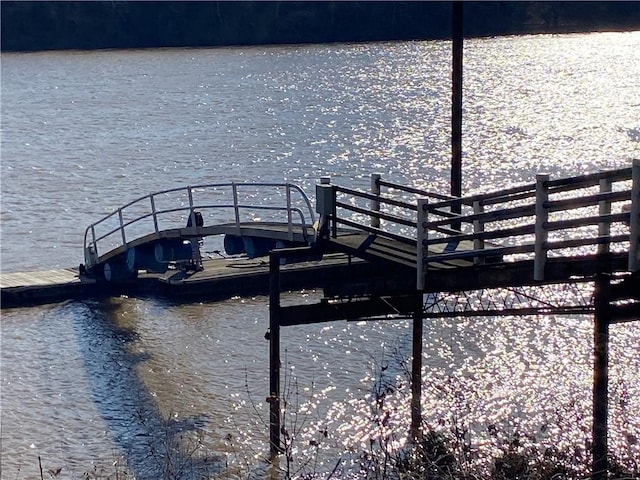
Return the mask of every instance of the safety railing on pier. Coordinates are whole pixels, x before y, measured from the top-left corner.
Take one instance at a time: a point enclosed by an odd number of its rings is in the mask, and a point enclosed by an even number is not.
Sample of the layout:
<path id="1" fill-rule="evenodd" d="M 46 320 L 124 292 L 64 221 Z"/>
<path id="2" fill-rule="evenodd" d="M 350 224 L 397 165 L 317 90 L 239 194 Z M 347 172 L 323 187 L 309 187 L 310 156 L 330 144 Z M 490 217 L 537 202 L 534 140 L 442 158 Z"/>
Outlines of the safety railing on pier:
<path id="1" fill-rule="evenodd" d="M 119 247 L 126 246 L 132 241 L 143 236 L 196 224 L 196 211 L 202 216 L 204 224 L 234 224 L 238 230 L 243 222 L 276 222 L 286 224 L 291 238 L 296 227 L 306 235 L 307 229 L 315 223 L 315 213 L 309 199 L 301 188 L 291 183 L 240 183 L 232 182 L 197 185 L 164 190 L 140 197 L 122 206 L 85 229 L 84 240 L 85 264 L 89 268 L 98 263 L 100 256 Z"/>
<path id="2" fill-rule="evenodd" d="M 419 189 L 384 180 L 380 174 L 371 174 L 371 191 L 367 192 L 342 186 L 330 184 L 328 180 L 317 187 L 317 201 L 319 213 L 323 214 L 332 237 L 337 237 L 338 228 L 344 227 L 391 239 L 410 245 L 416 245 L 417 217 L 417 204 L 415 200 L 416 196 L 423 198 L 430 198 L 435 201 L 441 201 L 453 199 L 453 197 Z M 441 212 L 443 216 L 448 212 Z"/>
<path id="3" fill-rule="evenodd" d="M 382 180 L 379 175 L 373 175 L 371 192 L 365 192 L 329 184 L 317 185 L 318 209 L 331 236 L 336 237 L 339 228 L 346 227 L 416 246 L 416 265 L 418 272 L 418 288 L 422 288 L 430 264 L 464 260 L 482 265 L 488 258 L 501 258 L 505 261 L 534 260 L 534 281 L 544 281 L 546 262 L 551 258 L 567 258 L 607 252 L 628 253 L 628 271 L 640 271 L 640 160 L 634 160 L 631 167 L 562 179 L 550 179 L 548 175 L 540 174 L 534 183 L 497 191 L 458 198 L 407 187 Z"/>

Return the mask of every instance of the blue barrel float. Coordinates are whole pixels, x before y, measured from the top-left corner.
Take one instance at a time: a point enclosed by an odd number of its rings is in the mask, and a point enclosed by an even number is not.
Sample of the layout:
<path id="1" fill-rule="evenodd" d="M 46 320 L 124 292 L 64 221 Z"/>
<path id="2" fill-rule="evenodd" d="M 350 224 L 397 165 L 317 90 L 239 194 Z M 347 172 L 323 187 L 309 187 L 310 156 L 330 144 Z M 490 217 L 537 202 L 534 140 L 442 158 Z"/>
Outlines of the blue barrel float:
<path id="1" fill-rule="evenodd" d="M 275 245 L 275 241 L 273 239 L 257 237 L 243 237 L 244 244 L 244 248 L 247 254 L 250 259 L 267 255 L 271 249 L 273 249 Z"/>
<path id="2" fill-rule="evenodd" d="M 103 275 L 107 282 L 114 283 L 123 282 L 133 280 L 137 277 L 137 271 L 130 271 L 127 267 L 126 262 L 109 261 L 104 264 L 103 269 Z"/>
<path id="3" fill-rule="evenodd" d="M 226 234 L 224 238 L 224 249 L 227 255 L 238 255 L 246 252 L 245 251 L 244 242 L 242 237 L 236 235 Z"/>
<path id="4" fill-rule="evenodd" d="M 273 248 L 274 242 L 272 239 L 256 237 L 242 236 L 227 234 L 224 238 L 224 250 L 229 255 L 237 255 L 246 253 L 249 258 L 254 258 L 268 254 L 269 250 Z"/>
<path id="5" fill-rule="evenodd" d="M 155 261 L 159 263 L 164 263 L 186 261 L 193 258 L 193 248 L 191 242 L 187 240 L 184 241 L 180 240 L 174 241 L 160 242 L 155 245 L 154 252 Z"/>
<path id="6" fill-rule="evenodd" d="M 159 273 L 163 273 L 167 271 L 168 267 L 168 262 L 160 262 L 156 260 L 155 251 L 154 247 L 145 246 L 137 247 L 130 248 L 127 252 L 126 266 L 129 271 L 145 270 L 150 272 Z"/>

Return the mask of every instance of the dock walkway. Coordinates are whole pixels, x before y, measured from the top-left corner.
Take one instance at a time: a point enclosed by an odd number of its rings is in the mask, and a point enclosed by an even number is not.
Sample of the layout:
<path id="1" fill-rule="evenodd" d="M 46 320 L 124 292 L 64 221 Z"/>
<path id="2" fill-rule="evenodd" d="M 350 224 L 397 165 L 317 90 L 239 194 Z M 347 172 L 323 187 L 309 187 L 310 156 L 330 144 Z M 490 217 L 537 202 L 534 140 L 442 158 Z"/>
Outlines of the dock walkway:
<path id="1" fill-rule="evenodd" d="M 593 419 L 591 452 L 598 478 L 607 475 L 608 362 L 609 326 L 614 323 L 640 320 L 640 159 L 629 168 L 553 180 L 546 174 L 537 175 L 535 183 L 467 197 L 450 197 L 384 181 L 380 175 L 372 175 L 369 193 L 324 182 L 317 186 L 316 199 L 319 222 L 317 246 L 321 251 L 342 252 L 388 268 L 399 265 L 413 284 L 376 283 L 333 285 L 319 303 L 281 306 L 279 296 L 280 260 L 290 254 L 286 249 L 270 252 L 271 282 L 269 309 L 269 369 L 270 441 L 272 455 L 281 454 L 280 341 L 283 327 L 340 320 L 402 318 L 411 319 L 412 333 L 410 436 L 418 438 L 422 427 L 422 390 L 423 326 L 425 319 L 443 317 L 504 316 L 509 315 L 592 314 L 594 319 Z M 344 227 L 357 231 L 352 235 L 337 234 Z"/>
<path id="2" fill-rule="evenodd" d="M 316 186 L 316 210 L 300 187 L 286 183 L 233 183 L 200 185 L 161 191 L 138 198 L 87 227 L 84 240 L 84 263 L 77 272 L 71 269 L 1 275 L 2 306 L 39 303 L 123 291 L 153 291 L 169 295 L 207 293 L 215 298 L 268 291 L 267 264 L 251 262 L 279 249 L 309 248 L 308 257 L 295 267 L 297 281 L 308 286 L 320 264 L 326 271 L 363 262 L 371 264 L 364 278 L 354 274 L 319 279 L 315 287 L 325 286 L 331 297 L 414 295 L 593 281 L 601 273 L 625 284 L 626 299 L 638 310 L 637 297 L 630 286 L 640 271 L 640 160 L 634 160 L 632 167 L 561 179 L 550 179 L 548 175 L 538 175 L 534 183 L 487 193 L 458 198 L 408 187 L 383 180 L 380 175 L 372 175 L 370 191 L 365 192 L 324 182 Z M 197 242 L 210 235 L 224 235 L 226 253 L 242 260 L 202 260 Z M 255 198 L 271 198 L 274 204 L 255 204 Z M 308 262 L 333 255 L 339 255 L 328 262 Z M 393 271 L 388 282 L 378 280 Z"/>
<path id="3" fill-rule="evenodd" d="M 71 268 L 28 272 L 0 273 L 1 301 L 2 308 L 25 307 L 71 300 L 80 300 L 125 294 L 134 295 L 152 295 L 176 301 L 192 301 L 197 300 L 216 301 L 238 296 L 269 295 L 269 263 L 262 258 L 253 259 L 243 256 L 205 260 L 201 271 L 186 271 L 178 269 L 171 269 L 163 273 L 141 272 L 135 281 L 114 284 L 79 273 L 78 269 Z M 374 266 L 343 255 L 324 255 L 322 260 L 312 260 L 282 266 L 282 290 L 329 288 L 333 278 L 359 276 L 364 278 L 375 273 Z"/>

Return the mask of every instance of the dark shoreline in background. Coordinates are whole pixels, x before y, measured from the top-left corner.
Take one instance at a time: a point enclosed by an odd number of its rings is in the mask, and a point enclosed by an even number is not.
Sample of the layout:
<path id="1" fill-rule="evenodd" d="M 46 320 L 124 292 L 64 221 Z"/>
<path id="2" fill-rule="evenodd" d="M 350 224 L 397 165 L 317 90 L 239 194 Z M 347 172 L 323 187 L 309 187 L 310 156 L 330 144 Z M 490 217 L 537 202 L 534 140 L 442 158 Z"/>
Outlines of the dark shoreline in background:
<path id="1" fill-rule="evenodd" d="M 451 2 L 387 1 L 244 1 L 234 2 L 189 1 L 1 1 L 1 51 L 30 51 L 80 49 L 196 47 L 351 42 L 444 39 L 451 37 Z M 466 37 L 479 37 L 526 34 L 640 30 L 640 1 L 561 1 L 557 2 L 487 1 L 483 2 L 464 2 L 464 33 Z"/>

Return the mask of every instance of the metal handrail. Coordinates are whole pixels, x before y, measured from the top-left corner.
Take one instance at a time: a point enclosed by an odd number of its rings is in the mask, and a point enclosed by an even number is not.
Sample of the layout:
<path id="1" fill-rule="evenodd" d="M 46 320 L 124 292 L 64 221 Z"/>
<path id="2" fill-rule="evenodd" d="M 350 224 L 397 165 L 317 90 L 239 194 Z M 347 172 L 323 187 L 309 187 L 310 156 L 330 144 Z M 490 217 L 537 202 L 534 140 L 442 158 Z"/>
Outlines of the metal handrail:
<path id="1" fill-rule="evenodd" d="M 241 210 L 281 211 L 287 214 L 288 233 L 292 236 L 294 225 L 294 215 L 300 218 L 300 223 L 294 226 L 301 226 L 305 237 L 308 227 L 315 223 L 315 213 L 308 197 L 300 187 L 291 183 L 249 182 L 231 182 L 227 183 L 216 183 L 166 189 L 139 197 L 122 206 L 86 228 L 84 234 L 85 263 L 89 268 L 96 263 L 99 258 L 98 243 L 120 232 L 120 241 L 126 246 L 132 239 L 127 238 L 126 229 L 147 219 L 153 218 L 153 231 L 148 233 L 158 233 L 163 230 L 160 226 L 159 217 L 165 215 L 177 212 L 187 212 L 191 214 L 196 211 L 216 209 L 221 210 L 232 210 L 236 226 L 239 230 L 242 219 Z M 285 189 L 285 203 L 281 205 L 262 205 L 244 202 L 238 190 L 262 188 Z M 188 205 L 163 209 L 158 209 L 156 204 L 159 197 L 180 192 L 188 196 Z M 217 203 L 198 203 L 194 200 L 194 196 L 201 196 L 213 191 L 220 193 L 218 189 L 232 189 L 229 193 L 222 191 L 225 196 L 233 195 L 233 202 Z M 135 206 L 145 208 L 144 213 L 136 215 L 133 219 L 125 221 L 123 212 Z M 118 225 L 99 235 L 96 234 L 97 228 L 115 219 Z M 295 205 L 291 194 L 295 192 L 299 197 Z M 144 204 L 148 201 L 148 207 Z"/>

